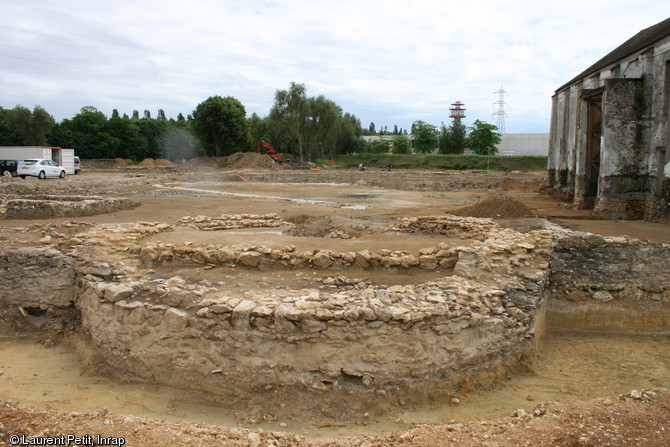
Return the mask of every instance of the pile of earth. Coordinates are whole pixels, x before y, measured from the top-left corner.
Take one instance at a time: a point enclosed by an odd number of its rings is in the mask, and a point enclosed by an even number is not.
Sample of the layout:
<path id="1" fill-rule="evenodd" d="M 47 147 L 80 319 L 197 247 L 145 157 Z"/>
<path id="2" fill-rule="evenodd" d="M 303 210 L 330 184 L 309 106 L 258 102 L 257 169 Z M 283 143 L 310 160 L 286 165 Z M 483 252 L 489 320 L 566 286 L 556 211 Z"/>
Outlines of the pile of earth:
<path id="1" fill-rule="evenodd" d="M 173 163 L 168 160 L 164 159 L 157 159 L 147 158 L 145 159 L 139 163 L 139 166 L 171 166 L 172 164 Z"/>
<path id="2" fill-rule="evenodd" d="M 217 167 L 229 170 L 259 170 L 278 169 L 279 167 L 268 155 L 264 155 L 254 152 L 237 152 L 225 157 L 197 157 L 190 160 L 186 163 L 190 167 Z"/>
<path id="3" fill-rule="evenodd" d="M 504 195 L 499 195 L 483 201 L 474 205 L 458 209 L 450 213 L 457 216 L 485 218 L 528 218 L 537 216 L 527 206 L 520 202 Z"/>
<path id="4" fill-rule="evenodd" d="M 118 166 L 126 166 L 133 163 L 132 160 L 128 159 L 119 158 L 115 158 L 114 160 Z"/>
<path id="5" fill-rule="evenodd" d="M 274 161 L 269 156 L 253 152 L 237 152 L 221 159 L 219 166 L 226 169 L 232 169 L 236 170 L 243 169 L 274 169 L 277 167 Z"/>

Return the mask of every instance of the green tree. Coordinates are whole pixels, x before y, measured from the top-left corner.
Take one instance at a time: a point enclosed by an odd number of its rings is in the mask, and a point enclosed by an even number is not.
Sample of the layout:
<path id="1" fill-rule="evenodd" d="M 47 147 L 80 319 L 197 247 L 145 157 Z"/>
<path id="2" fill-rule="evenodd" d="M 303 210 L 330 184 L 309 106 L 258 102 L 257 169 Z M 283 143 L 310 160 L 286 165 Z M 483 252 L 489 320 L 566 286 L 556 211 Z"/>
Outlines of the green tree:
<path id="1" fill-rule="evenodd" d="M 112 136 L 106 131 L 107 123 L 107 119 L 105 115 L 92 106 L 88 106 L 82 108 L 78 114 L 74 116 L 71 120 L 65 119 L 50 133 L 49 138 L 51 144 L 56 146 L 73 148 L 80 157 L 85 158 L 112 158 L 116 156 L 115 152 L 116 144 Z"/>
<path id="2" fill-rule="evenodd" d="M 47 145 L 47 136 L 55 124 L 55 120 L 45 109 L 40 106 L 36 105 L 33 110 L 32 114 L 30 138 L 25 143 L 29 145 L 38 145 L 40 146 Z"/>
<path id="3" fill-rule="evenodd" d="M 27 141 L 31 139 L 31 133 L 32 115 L 29 109 L 23 106 L 17 105 L 14 108 L 7 111 L 7 118 L 8 126 L 12 131 L 16 145 L 28 145 Z"/>
<path id="4" fill-rule="evenodd" d="M 483 122 L 477 119 L 470 128 L 470 133 L 466 140 L 466 146 L 471 149 L 477 154 L 494 154 L 498 152 L 496 145 L 500 143 L 501 139 L 500 135 L 496 132 L 498 128 L 494 125 Z"/>
<path id="5" fill-rule="evenodd" d="M 308 98 L 307 105 L 306 123 L 304 128 L 305 142 L 307 148 L 308 160 L 311 160 L 324 157 L 333 158 L 336 151 L 336 146 L 338 126 L 338 122 L 342 115 L 342 110 L 333 101 L 321 96 Z"/>
<path id="6" fill-rule="evenodd" d="M 308 106 L 305 85 L 291 82 L 289 90 L 277 90 L 275 93 L 275 101 L 270 113 L 270 117 L 275 123 L 278 129 L 287 137 L 296 142 L 296 147 L 300 161 L 304 161 L 303 144 L 303 134 Z"/>
<path id="7" fill-rule="evenodd" d="M 10 127 L 8 121 L 7 115 L 8 111 L 0 106 L 0 145 L 15 145 L 13 131 Z"/>
<path id="8" fill-rule="evenodd" d="M 262 118 L 256 113 L 254 111 L 248 119 L 250 140 L 249 144 L 250 150 L 256 150 L 260 139 L 271 143 L 272 139 L 270 132 L 270 122 L 268 118 Z"/>
<path id="9" fill-rule="evenodd" d="M 381 139 L 373 140 L 368 143 L 367 152 L 377 154 L 383 154 L 391 152 L 392 144 L 391 140 Z"/>
<path id="10" fill-rule="evenodd" d="M 407 136 L 400 134 L 398 134 L 393 137 L 392 144 L 393 147 L 392 152 L 394 154 L 407 154 L 411 153 L 411 142 Z"/>
<path id="11" fill-rule="evenodd" d="M 105 127 L 106 132 L 112 137 L 113 150 L 111 151 L 114 158 L 127 158 L 135 161 L 139 161 L 148 157 L 143 157 L 147 152 L 147 142 L 140 133 L 140 126 L 139 121 L 131 121 L 127 116 L 123 118 L 113 114 Z"/>
<path id="12" fill-rule="evenodd" d="M 448 128 L 442 123 L 440 131 L 438 146 L 438 152 L 441 154 L 462 154 L 465 148 L 466 128 L 462 123 L 460 118 L 455 118 Z"/>
<path id="13" fill-rule="evenodd" d="M 42 146 L 47 144 L 47 136 L 55 124 L 53 117 L 44 109 L 37 104 L 31 112 L 28 108 L 18 105 L 12 109 L 4 111 L 3 118 L 6 135 L 7 144 L 14 145 Z"/>
<path id="14" fill-rule="evenodd" d="M 353 152 L 359 153 L 364 151 L 365 141 L 361 138 L 363 130 L 359 119 L 354 115 L 345 112 L 344 114 L 338 122 L 338 128 L 336 146 L 337 144 L 336 154 L 355 153 Z"/>
<path id="15" fill-rule="evenodd" d="M 245 108 L 238 99 L 229 96 L 224 98 L 218 96 L 213 96 L 198 104 L 192 115 L 192 124 L 195 134 L 200 138 L 206 154 L 216 156 L 227 155 L 248 146 L 248 135 L 249 131 Z"/>
<path id="16" fill-rule="evenodd" d="M 417 119 L 412 125 L 412 135 L 414 135 L 414 142 L 415 152 L 420 153 L 425 153 L 432 152 L 438 146 L 438 135 L 436 126 L 427 123 Z"/>
<path id="17" fill-rule="evenodd" d="M 376 133 L 375 126 L 374 122 L 371 122 L 369 126 L 369 131 L 371 134 L 375 134 Z"/>

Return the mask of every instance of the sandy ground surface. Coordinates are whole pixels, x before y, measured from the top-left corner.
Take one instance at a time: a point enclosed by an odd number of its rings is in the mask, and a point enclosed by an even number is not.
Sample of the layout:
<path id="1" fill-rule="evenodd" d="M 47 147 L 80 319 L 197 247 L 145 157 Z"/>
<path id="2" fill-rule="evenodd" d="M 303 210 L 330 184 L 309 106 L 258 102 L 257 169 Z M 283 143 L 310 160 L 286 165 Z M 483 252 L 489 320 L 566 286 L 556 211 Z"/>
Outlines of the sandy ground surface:
<path id="1" fill-rule="evenodd" d="M 298 413 L 266 423 L 247 407 L 223 410 L 184 399 L 188 392 L 157 388 L 149 384 L 120 382 L 88 374 L 75 351 L 64 342 L 50 347 L 9 336 L 0 342 L 0 445 L 8 445 L 10 436 L 97 435 L 123 437 L 129 445 L 315 445 L 370 446 L 393 445 L 668 445 L 670 412 L 670 350 L 668 339 L 584 339 L 570 334 L 547 339 L 544 354 L 534 371 L 520 371 L 494 392 L 462 396 L 462 403 L 428 402 L 421 405 L 390 405 L 385 416 L 348 421 L 338 426 L 316 427 Z M 123 196 L 140 202 L 139 208 L 91 217 L 0 221 L 0 243 L 4 247 L 34 245 L 50 231 L 68 232 L 65 222 L 116 223 L 146 221 L 173 223 L 185 216 L 254 213 L 275 213 L 292 225 L 284 228 L 222 232 L 198 232 L 180 226 L 173 232 L 151 237 L 165 242 L 260 243 L 270 246 L 296 245 L 299 249 L 324 248 L 353 250 L 387 248 L 411 250 L 449 240 L 428 236 L 389 238 L 384 232 L 397 217 L 455 213 L 493 199 L 489 216 L 502 225 L 524 230 L 540 228 L 550 223 L 572 229 L 612 236 L 625 235 L 658 243 L 670 243 L 670 224 L 661 222 L 603 221 L 588 210 L 574 210 L 558 196 L 544 193 L 545 171 L 503 173 L 403 171 L 390 172 L 257 170 L 217 171 L 210 169 L 128 168 L 107 170 L 88 170 L 64 180 L 27 180 L 0 185 L 3 198 L 40 193 Z M 258 272 L 239 279 L 240 290 L 267 283 L 293 287 L 312 287 L 318 279 L 298 272 Z M 368 280 L 379 285 L 426 282 L 433 273 L 418 275 L 374 275 Z M 536 217 L 523 216 L 512 203 L 525 205 Z M 172 272 L 167 267 L 163 273 L 190 274 L 189 269 Z M 327 237 L 333 233 L 347 234 L 348 239 Z M 654 386 L 656 391 L 627 392 Z M 235 275 L 217 268 L 217 275 Z M 352 275 L 371 275 L 366 272 L 348 272 Z"/>

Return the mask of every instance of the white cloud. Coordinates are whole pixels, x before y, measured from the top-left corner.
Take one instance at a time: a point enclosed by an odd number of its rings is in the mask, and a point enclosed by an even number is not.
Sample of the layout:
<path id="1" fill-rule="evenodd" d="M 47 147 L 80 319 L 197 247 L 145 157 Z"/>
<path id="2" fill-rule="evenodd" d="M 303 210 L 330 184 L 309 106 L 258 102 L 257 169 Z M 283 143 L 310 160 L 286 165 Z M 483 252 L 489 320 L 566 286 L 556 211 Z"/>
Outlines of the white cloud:
<path id="1" fill-rule="evenodd" d="M 324 95 L 360 118 L 363 125 L 409 127 L 418 118 L 435 124 L 448 120 L 448 106 L 457 99 L 468 107 L 466 124 L 478 119 L 494 123 L 494 92 L 502 83 L 507 91 L 507 132 L 548 132 L 552 91 L 637 32 L 666 18 L 670 9 L 661 1 L 569 1 L 553 4 L 524 1 L 419 1 L 413 2 L 349 0 L 319 2 L 290 0 L 237 2 L 231 1 L 189 0 L 91 2 L 74 0 L 64 6 L 54 0 L 0 0 L 0 107 L 42 105 L 58 119 L 72 117 L 82 106 L 93 105 L 109 115 L 114 108 L 129 114 L 136 110 L 163 108 L 168 116 L 191 113 L 197 104 L 211 95 L 234 96 L 245 105 L 248 113 L 268 114 L 276 89 L 286 89 L 291 81 L 306 83 L 308 95 Z"/>

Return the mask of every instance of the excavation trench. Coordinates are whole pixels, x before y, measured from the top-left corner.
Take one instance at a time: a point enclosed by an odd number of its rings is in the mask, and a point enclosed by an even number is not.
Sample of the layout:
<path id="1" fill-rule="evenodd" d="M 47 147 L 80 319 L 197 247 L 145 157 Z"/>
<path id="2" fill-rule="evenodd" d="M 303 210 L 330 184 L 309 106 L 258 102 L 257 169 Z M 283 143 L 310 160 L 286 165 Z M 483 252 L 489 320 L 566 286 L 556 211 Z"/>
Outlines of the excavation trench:
<path id="1" fill-rule="evenodd" d="M 324 432 L 355 424 L 367 430 L 387 430 L 417 422 L 443 422 L 509 412 L 510 407 L 560 397 L 590 397 L 632 387 L 662 386 L 668 378 L 668 338 L 670 315 L 670 247 L 631 240 L 545 230 L 522 233 L 500 227 L 487 220 L 450 217 L 400 218 L 386 235 L 390 248 L 363 249 L 359 241 L 342 241 L 310 250 L 285 240 L 261 246 L 251 244 L 227 245 L 225 237 L 211 236 L 224 229 L 272 227 L 277 219 L 266 216 L 230 216 L 214 221 L 199 217 L 182 222 L 186 229 L 152 223 L 83 227 L 81 232 L 52 246 L 3 252 L 0 257 L 4 272 L 2 325 L 6 333 L 68 334 L 67 343 L 47 349 L 13 339 L 3 339 L 3 383 L 45 389 L 43 403 L 66 407 L 79 400 L 62 397 L 74 389 L 56 387 L 58 381 L 93 390 L 90 404 L 152 415 L 201 420 L 223 424 L 241 423 L 304 431 L 319 428 Z M 80 366 L 67 347 L 76 344 L 86 371 L 103 374 L 74 379 L 66 364 Z M 402 237 L 423 237 L 428 245 L 415 253 L 394 242 Z M 27 380 L 30 369 L 38 367 L 25 356 L 56 362 L 34 373 L 35 381 Z M 642 378 L 633 366 L 656 352 L 656 361 L 646 361 L 650 373 Z M 36 285 L 29 297 L 20 286 L 29 281 Z M 36 391 L 27 399 L 40 401 Z M 112 375 L 126 382 L 109 381 Z M 149 400 L 147 393 L 161 396 Z"/>

